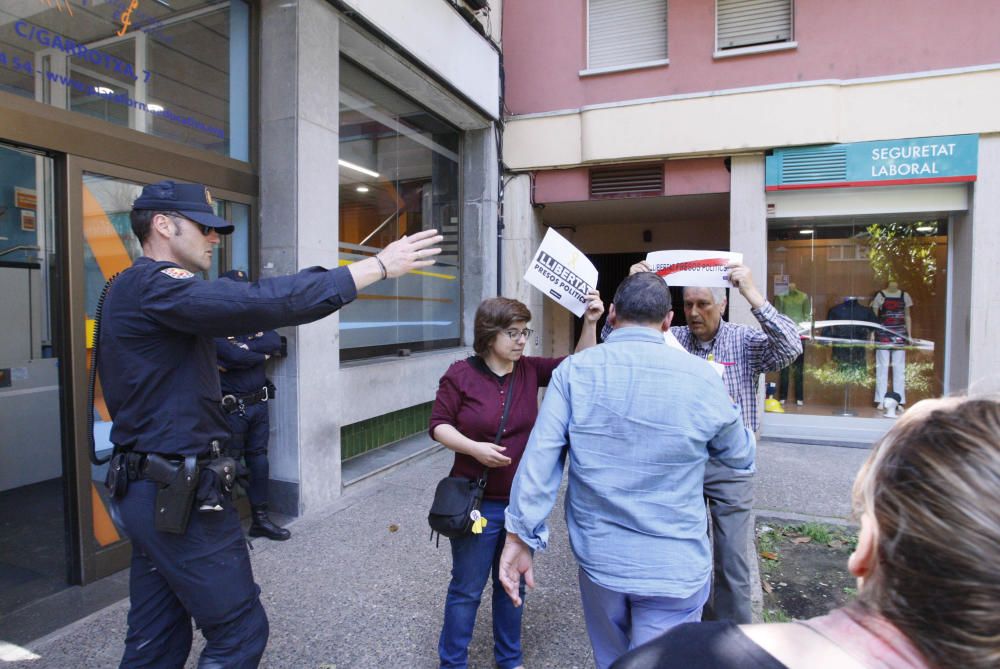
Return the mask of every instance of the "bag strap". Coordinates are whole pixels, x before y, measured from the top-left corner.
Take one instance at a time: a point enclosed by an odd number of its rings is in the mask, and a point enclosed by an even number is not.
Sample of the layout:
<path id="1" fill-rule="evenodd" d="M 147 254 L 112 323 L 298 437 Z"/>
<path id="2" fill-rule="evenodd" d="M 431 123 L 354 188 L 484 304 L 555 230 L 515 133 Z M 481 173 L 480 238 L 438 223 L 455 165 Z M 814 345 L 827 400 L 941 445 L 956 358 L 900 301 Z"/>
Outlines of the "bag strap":
<path id="1" fill-rule="evenodd" d="M 506 424 L 512 399 L 515 382 L 515 376 L 518 367 L 515 362 L 514 368 L 511 373 L 501 419 L 497 434 L 492 442 L 499 445 Z M 486 484 L 489 467 L 485 467 L 483 472 L 477 482 L 480 488 L 485 488 Z"/>

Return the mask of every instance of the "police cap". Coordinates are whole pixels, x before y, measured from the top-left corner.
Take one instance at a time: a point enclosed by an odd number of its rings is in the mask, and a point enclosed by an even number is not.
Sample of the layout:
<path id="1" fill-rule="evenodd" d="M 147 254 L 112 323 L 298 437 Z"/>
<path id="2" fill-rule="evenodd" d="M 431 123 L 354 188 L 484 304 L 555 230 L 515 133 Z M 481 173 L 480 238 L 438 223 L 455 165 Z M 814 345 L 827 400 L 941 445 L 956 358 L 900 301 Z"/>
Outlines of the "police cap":
<path id="1" fill-rule="evenodd" d="M 241 282 L 248 282 L 249 278 L 247 274 L 244 270 L 237 269 L 233 269 L 224 273 L 220 275 L 220 278 L 223 278 Z"/>
<path id="2" fill-rule="evenodd" d="M 167 180 L 144 186 L 140 195 L 133 203 L 133 210 L 148 210 L 166 212 L 175 211 L 201 225 L 212 227 L 220 234 L 231 234 L 235 227 L 227 221 L 215 215 L 209 190 L 201 184 L 179 183 Z"/>

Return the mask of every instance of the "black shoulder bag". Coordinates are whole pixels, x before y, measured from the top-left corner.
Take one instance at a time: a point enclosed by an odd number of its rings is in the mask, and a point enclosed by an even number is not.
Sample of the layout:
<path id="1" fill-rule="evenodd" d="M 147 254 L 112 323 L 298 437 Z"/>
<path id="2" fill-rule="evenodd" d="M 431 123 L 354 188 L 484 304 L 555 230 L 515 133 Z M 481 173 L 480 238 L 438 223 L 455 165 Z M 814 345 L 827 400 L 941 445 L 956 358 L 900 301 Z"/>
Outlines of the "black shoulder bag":
<path id="1" fill-rule="evenodd" d="M 432 539 L 435 532 L 448 538 L 459 538 L 469 534 L 475 521 L 473 514 L 478 515 L 487 481 L 489 467 L 485 467 L 480 477 L 474 480 L 465 477 L 451 476 L 444 478 L 438 483 L 428 517 Z M 500 443 L 512 401 L 514 382 L 514 371 L 512 371 L 507 395 L 505 399 L 501 420 L 494 443 Z"/>

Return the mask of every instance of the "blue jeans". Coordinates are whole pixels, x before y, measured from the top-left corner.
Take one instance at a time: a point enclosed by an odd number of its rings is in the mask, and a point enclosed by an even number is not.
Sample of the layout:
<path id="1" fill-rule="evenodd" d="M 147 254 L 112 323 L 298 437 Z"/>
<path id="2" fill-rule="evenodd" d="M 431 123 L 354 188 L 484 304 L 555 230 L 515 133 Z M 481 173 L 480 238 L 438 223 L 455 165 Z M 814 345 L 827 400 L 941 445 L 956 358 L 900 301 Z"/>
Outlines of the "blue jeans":
<path id="1" fill-rule="evenodd" d="M 453 567 L 445 605 L 444 622 L 439 641 L 440 667 L 445 668 L 467 668 L 468 647 L 471 640 L 482 593 L 491 572 L 493 581 L 492 606 L 495 662 L 500 669 L 511 669 L 523 663 L 520 643 L 523 606 L 515 609 L 499 580 L 499 561 L 506 537 L 504 526 L 504 511 L 507 505 L 505 501 L 483 500 L 480 511 L 488 522 L 482 533 L 451 540 Z M 521 589 L 522 602 L 524 598 L 524 584 L 522 580 Z"/>
<path id="2" fill-rule="evenodd" d="M 698 622 L 710 589 L 710 580 L 696 593 L 684 599 L 661 596 L 645 596 L 612 591 L 596 583 L 580 568 L 579 579 L 584 616 L 598 669 L 606 669 L 618 658 L 630 650 L 657 637 L 677 625 L 688 622 Z"/>

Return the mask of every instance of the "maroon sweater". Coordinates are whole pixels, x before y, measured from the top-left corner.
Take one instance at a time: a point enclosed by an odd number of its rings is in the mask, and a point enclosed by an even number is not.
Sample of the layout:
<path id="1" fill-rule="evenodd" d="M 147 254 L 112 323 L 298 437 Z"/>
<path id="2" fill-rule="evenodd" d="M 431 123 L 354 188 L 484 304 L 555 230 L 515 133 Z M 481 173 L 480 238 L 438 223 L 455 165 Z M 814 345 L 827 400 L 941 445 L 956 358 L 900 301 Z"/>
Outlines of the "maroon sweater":
<path id="1" fill-rule="evenodd" d="M 538 413 L 538 388 L 548 385 L 552 372 L 564 358 L 522 357 L 515 365 L 513 372 L 503 377 L 496 376 L 479 357 L 474 356 L 452 364 L 441 379 L 430 418 L 429 431 L 433 439 L 435 427 L 442 424 L 451 425 L 470 440 L 492 443 L 499 427 L 506 395 L 513 382 L 513 397 L 501 442 L 506 449 L 503 454 L 512 459 L 506 467 L 490 468 L 484 498 L 508 501 L 513 479 Z M 478 478 L 484 469 L 483 465 L 469 455 L 456 453 L 451 475 Z"/>

